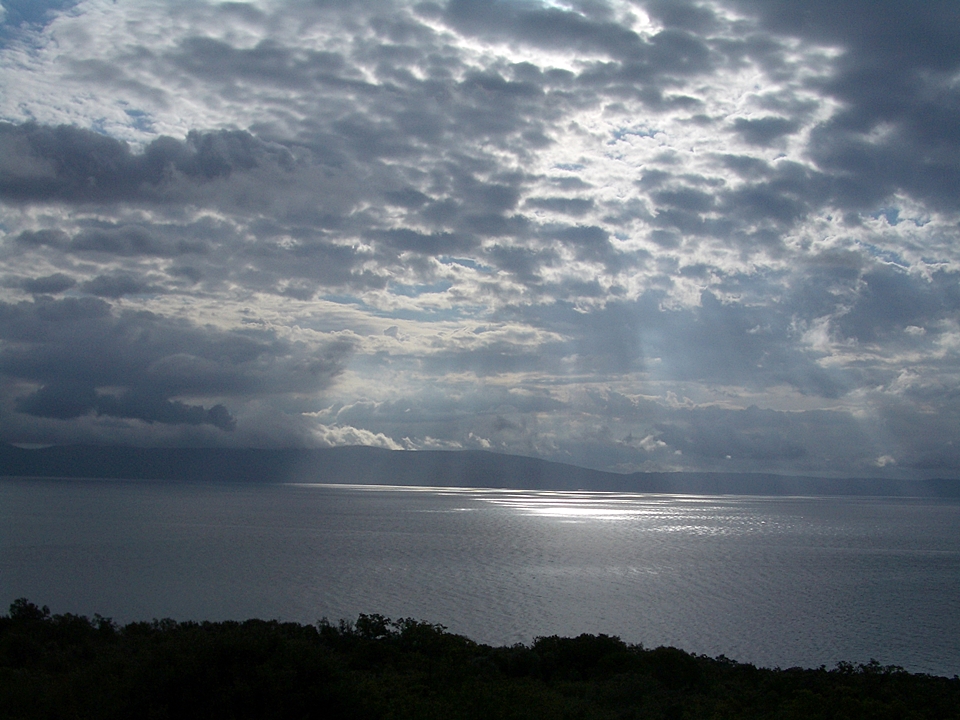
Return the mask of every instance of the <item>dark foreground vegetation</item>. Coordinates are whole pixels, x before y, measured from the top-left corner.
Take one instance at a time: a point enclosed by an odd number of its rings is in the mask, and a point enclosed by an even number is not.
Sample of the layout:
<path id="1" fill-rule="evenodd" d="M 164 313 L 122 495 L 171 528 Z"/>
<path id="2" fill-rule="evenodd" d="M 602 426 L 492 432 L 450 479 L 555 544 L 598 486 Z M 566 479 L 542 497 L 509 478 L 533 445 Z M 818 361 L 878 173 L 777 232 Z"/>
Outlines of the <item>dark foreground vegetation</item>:
<path id="1" fill-rule="evenodd" d="M 606 635 L 538 638 L 531 645 L 493 648 L 445 631 L 443 627 L 412 620 L 391 621 L 379 615 L 361 615 L 355 623 L 304 625 L 271 621 L 198 623 L 164 620 L 118 625 L 100 616 L 55 615 L 21 598 L 0 619 L 0 718 L 205 718 L 845 718 L 854 719 L 917 718 L 960 718 L 960 680 L 908 673 L 893 666 L 840 664 L 834 669 L 763 669 L 725 659 L 692 655 L 673 648 L 645 649 Z"/>

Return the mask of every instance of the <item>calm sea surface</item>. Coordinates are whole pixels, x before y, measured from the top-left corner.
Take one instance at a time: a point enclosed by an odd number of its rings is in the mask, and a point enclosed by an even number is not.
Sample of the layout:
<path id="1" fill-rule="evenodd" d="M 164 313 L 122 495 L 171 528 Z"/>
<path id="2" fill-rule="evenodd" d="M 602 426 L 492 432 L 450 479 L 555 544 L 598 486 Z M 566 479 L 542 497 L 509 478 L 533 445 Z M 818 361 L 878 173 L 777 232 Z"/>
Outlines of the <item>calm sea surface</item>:
<path id="1" fill-rule="evenodd" d="M 98 613 L 122 622 L 163 617 L 218 620 L 257 617 L 312 622 L 322 617 L 354 619 L 360 612 L 423 619 L 493 645 L 528 642 L 537 635 L 607 633 L 650 647 L 665 644 L 768 666 L 832 666 L 840 660 L 901 665 L 911 671 L 948 675 L 960 673 L 960 502 L 898 499 L 713 497 L 306 485 L 204 485 L 114 481 L 49 481 L 0 479 L 0 604 L 24 596 L 57 612 Z"/>

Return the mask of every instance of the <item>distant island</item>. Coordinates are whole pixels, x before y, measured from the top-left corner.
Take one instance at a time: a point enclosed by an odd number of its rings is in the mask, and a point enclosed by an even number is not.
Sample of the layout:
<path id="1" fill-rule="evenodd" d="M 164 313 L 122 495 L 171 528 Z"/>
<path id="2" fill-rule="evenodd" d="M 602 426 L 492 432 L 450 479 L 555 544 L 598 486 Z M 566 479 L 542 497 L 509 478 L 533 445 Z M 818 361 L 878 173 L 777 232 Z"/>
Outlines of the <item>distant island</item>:
<path id="1" fill-rule="evenodd" d="M 400 451 L 361 446 L 309 449 L 142 448 L 133 447 L 77 445 L 27 449 L 4 443 L 0 448 L 0 477 L 89 478 L 202 482 L 287 482 L 521 489 L 526 490 L 577 490 L 714 495 L 809 496 L 875 496 L 960 498 L 960 479 L 905 480 L 882 478 L 831 478 L 790 476 L 761 473 L 663 472 L 613 473 L 532 458 L 481 451 Z"/>

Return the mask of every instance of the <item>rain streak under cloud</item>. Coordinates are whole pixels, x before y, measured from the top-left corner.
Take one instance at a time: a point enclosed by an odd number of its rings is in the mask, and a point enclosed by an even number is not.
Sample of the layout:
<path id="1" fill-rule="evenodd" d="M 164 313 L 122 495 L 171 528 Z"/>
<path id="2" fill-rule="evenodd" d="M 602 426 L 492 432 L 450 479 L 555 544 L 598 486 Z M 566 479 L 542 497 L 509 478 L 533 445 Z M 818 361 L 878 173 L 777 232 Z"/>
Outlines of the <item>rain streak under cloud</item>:
<path id="1" fill-rule="evenodd" d="M 613 470 L 704 470 L 957 476 L 960 468 L 960 3 L 947 2 L 722 0 L 717 2 L 586 0 L 563 2 L 452 0 L 446 3 L 349 0 L 230 2 L 3 1 L 0 49 L 0 440 L 9 442 L 288 447 L 363 444 L 412 449 L 488 449 Z"/>

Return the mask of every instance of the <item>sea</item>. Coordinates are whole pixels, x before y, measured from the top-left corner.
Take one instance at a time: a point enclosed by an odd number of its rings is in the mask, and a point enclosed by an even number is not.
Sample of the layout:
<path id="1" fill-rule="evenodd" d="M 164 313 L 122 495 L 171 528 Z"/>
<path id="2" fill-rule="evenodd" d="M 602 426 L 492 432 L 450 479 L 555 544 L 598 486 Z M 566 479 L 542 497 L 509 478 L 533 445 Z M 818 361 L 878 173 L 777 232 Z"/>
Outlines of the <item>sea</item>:
<path id="1" fill-rule="evenodd" d="M 271 619 L 308 623 L 356 619 L 361 613 L 427 621 L 491 646 L 527 643 L 540 636 L 605 633 L 645 647 L 668 646 L 768 667 L 815 667 L 874 660 L 911 671 L 952 677 L 960 672 L 960 501 L 904 498 L 703 496 L 355 485 L 190 483 L 104 480 L 49 480 L 0 478 L 0 604 L 24 597 L 57 613 L 98 614 L 122 623 L 163 618 L 182 620 Z"/>

